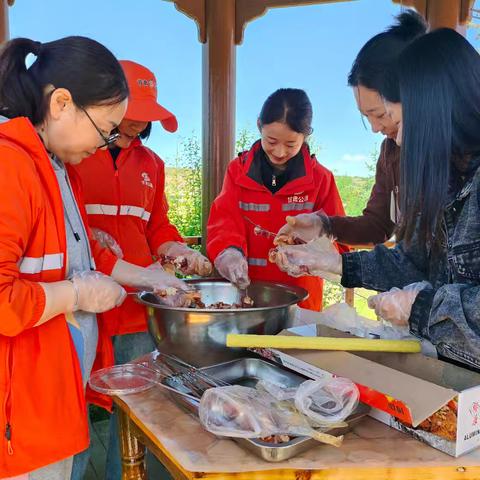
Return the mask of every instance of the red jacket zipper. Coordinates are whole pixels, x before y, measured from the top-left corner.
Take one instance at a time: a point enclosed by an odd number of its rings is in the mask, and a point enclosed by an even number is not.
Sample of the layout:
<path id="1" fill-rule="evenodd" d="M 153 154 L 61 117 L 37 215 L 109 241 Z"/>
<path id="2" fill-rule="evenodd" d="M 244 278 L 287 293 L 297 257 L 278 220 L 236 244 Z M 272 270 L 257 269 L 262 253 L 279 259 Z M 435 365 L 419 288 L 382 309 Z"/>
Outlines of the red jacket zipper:
<path id="1" fill-rule="evenodd" d="M 7 451 L 9 455 L 13 455 L 12 436 L 11 415 L 11 380 L 13 365 L 12 341 L 10 338 L 7 345 L 7 374 L 8 378 L 7 383 L 7 389 L 4 406 L 5 417 L 6 419 L 5 432 L 5 436 L 7 443 Z"/>
<path id="2" fill-rule="evenodd" d="M 121 242 L 119 224 L 118 220 L 119 220 L 121 205 L 121 198 L 119 174 L 119 169 L 118 162 L 123 152 L 121 150 L 116 159 L 112 157 L 114 169 L 115 183 L 116 197 L 117 209 L 117 213 L 115 221 L 116 238 L 119 243 Z"/>

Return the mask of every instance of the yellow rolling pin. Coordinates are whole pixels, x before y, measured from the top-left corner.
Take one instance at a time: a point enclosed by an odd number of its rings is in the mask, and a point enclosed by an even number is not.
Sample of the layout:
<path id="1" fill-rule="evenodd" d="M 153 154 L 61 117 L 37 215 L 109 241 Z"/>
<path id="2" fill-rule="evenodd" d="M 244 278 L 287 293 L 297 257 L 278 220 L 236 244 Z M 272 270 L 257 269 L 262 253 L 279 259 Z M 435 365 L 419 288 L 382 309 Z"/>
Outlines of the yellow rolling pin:
<path id="1" fill-rule="evenodd" d="M 382 352 L 417 353 L 421 351 L 421 345 L 419 341 L 413 340 L 395 340 L 352 338 L 310 337 L 297 336 L 267 335 L 227 334 L 226 347 L 263 348 L 289 349 L 324 350 L 357 351 L 373 351 Z"/>

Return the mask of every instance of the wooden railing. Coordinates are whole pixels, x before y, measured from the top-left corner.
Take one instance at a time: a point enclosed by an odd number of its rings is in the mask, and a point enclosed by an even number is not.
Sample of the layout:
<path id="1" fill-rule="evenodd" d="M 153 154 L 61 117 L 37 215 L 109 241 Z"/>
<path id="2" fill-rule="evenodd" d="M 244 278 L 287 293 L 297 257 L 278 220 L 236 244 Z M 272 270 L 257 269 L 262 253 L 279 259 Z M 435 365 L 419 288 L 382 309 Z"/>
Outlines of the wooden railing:
<path id="1" fill-rule="evenodd" d="M 184 241 L 185 241 L 187 245 L 192 246 L 198 246 L 202 245 L 202 237 L 200 236 L 186 236 L 188 237 L 184 237 Z"/>

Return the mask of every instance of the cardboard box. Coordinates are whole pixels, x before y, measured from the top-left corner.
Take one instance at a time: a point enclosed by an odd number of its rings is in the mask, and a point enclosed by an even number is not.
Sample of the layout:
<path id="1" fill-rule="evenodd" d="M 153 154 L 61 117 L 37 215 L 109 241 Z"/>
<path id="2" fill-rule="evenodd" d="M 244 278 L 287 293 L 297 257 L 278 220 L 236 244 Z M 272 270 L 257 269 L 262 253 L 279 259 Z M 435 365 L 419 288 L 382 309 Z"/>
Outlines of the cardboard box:
<path id="1" fill-rule="evenodd" d="M 391 353 L 295 350 L 253 349 L 260 355 L 313 379 L 323 378 L 327 376 L 339 376 L 348 378 L 355 382 L 359 389 L 361 401 L 373 407 L 371 416 L 436 448 L 452 456 L 459 456 L 480 446 L 480 374 L 456 366 L 421 354 L 405 354 Z M 281 332 L 280 335 L 347 337 L 351 335 L 320 325 L 307 325 Z"/>

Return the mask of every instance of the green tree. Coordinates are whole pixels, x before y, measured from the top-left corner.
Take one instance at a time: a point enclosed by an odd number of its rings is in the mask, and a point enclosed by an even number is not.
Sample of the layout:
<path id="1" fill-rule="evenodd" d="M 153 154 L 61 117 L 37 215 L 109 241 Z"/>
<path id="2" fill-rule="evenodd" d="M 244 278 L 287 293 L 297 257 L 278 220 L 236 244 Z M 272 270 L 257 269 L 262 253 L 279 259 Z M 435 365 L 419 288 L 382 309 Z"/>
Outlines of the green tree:
<path id="1" fill-rule="evenodd" d="M 198 138 L 193 132 L 190 137 L 182 139 L 174 161 L 174 166 L 166 169 L 166 181 L 165 190 L 170 206 L 169 217 L 173 224 L 176 225 L 180 232 L 184 236 L 197 236 L 201 235 L 202 193 L 202 164 L 200 143 Z"/>
<path id="2" fill-rule="evenodd" d="M 248 150 L 257 139 L 259 135 L 253 131 L 247 126 L 243 126 L 237 133 L 237 138 L 235 144 L 235 154 Z"/>
<path id="3" fill-rule="evenodd" d="M 371 153 L 370 152 L 369 158 L 365 163 L 367 170 L 369 174 L 369 177 L 374 177 L 375 175 L 377 162 L 380 154 L 380 150 L 378 144 L 379 143 L 375 143 L 374 147 Z"/>

